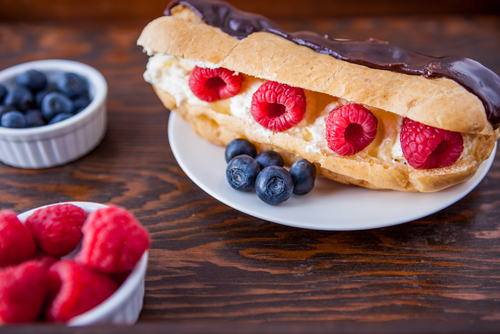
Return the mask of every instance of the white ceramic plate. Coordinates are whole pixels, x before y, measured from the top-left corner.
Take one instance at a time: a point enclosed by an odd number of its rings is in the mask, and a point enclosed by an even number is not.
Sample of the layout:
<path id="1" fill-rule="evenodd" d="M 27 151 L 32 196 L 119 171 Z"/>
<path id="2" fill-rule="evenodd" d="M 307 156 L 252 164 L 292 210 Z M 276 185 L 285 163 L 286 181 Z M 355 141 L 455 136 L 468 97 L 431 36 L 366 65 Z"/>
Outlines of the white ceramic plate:
<path id="1" fill-rule="evenodd" d="M 224 156 L 224 148 L 207 142 L 192 131 L 190 125 L 174 112 L 171 112 L 168 127 L 168 135 L 173 154 L 184 171 L 199 187 L 218 200 L 240 211 L 258 218 L 285 225 L 302 228 L 324 230 L 360 230 L 384 227 L 404 223 L 421 218 L 441 210 L 458 201 L 474 189 L 487 173 L 495 157 L 496 147 L 490 158 L 482 164 L 475 176 L 470 180 L 437 193 L 410 193 L 394 191 L 373 190 L 340 184 L 323 178 L 317 178 L 314 190 L 303 196 L 292 195 L 289 200 L 278 206 L 271 206 L 261 201 L 254 192 L 238 192 L 228 185 L 225 175 L 226 164 Z"/>

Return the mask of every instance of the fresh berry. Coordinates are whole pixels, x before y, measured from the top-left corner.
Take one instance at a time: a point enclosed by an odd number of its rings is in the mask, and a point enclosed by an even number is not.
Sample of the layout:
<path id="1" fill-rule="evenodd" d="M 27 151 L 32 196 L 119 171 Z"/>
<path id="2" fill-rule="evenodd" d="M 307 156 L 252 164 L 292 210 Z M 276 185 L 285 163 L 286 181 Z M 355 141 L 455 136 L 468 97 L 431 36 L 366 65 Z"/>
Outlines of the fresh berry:
<path id="1" fill-rule="evenodd" d="M 26 126 L 26 122 L 24 114 L 18 111 L 10 111 L 8 112 L 7 112 L 1 116 L 0 123 L 2 127 L 13 128 L 25 128 Z"/>
<path id="2" fill-rule="evenodd" d="M 68 254 L 76 248 L 82 237 L 82 226 L 86 217 L 85 211 L 79 207 L 71 204 L 59 204 L 38 209 L 26 219 L 25 224 L 31 232 L 39 248 L 47 254 L 55 256 L 63 256 Z"/>
<path id="3" fill-rule="evenodd" d="M 261 170 L 269 166 L 278 166 L 283 167 L 284 163 L 282 156 L 278 153 L 272 150 L 264 150 L 259 153 L 255 158 L 255 159 L 259 166 Z"/>
<path id="4" fill-rule="evenodd" d="M 73 100 L 73 113 L 76 114 L 85 109 L 90 103 L 91 102 L 89 98 L 85 96 L 81 96 L 74 99 Z"/>
<path id="5" fill-rule="evenodd" d="M 90 268 L 80 263 L 70 260 L 63 260 L 55 263 L 48 269 L 48 292 L 50 303 L 47 308 L 46 312 L 46 316 L 49 321 L 56 322 L 66 322 L 74 317 L 83 313 L 95 307 L 100 304 L 113 294 L 116 289 L 116 283 L 104 274 L 94 271 Z"/>
<path id="6" fill-rule="evenodd" d="M 27 128 L 32 127 L 36 127 L 46 125 L 47 123 L 43 117 L 41 110 L 37 109 L 30 109 L 24 114 L 25 118 L 26 124 L 25 124 Z"/>
<path id="7" fill-rule="evenodd" d="M 292 194 L 294 187 L 293 181 L 291 175 L 285 168 L 277 166 L 271 166 L 262 170 L 257 177 L 255 186 L 256 192 L 259 198 L 266 203 L 272 205 L 278 205 L 289 199 Z"/>
<path id="8" fill-rule="evenodd" d="M 33 101 L 33 96 L 31 92 L 27 89 L 23 87 L 16 87 L 9 90 L 8 91 L 4 99 L 4 105 L 10 105 L 14 107 L 19 111 L 24 111 L 28 110 L 30 106 Z"/>
<path id="9" fill-rule="evenodd" d="M 416 169 L 425 169 L 438 168 L 450 166 L 458 160 L 463 150 L 463 139 L 460 133 L 436 128 L 405 118 L 401 127 L 400 142 L 404 157 L 410 166 Z"/>
<path id="10" fill-rule="evenodd" d="M 292 164 L 289 170 L 291 176 L 294 184 L 294 188 L 293 193 L 297 195 L 303 195 L 309 193 L 313 189 L 315 181 L 316 175 L 316 166 L 305 159 L 300 159 Z"/>
<path id="11" fill-rule="evenodd" d="M 35 97 L 34 97 L 36 105 L 39 108 L 41 108 L 42 102 L 44 97 L 48 94 L 57 90 L 55 88 L 52 84 L 49 84 L 46 88 L 42 90 L 35 93 Z"/>
<path id="12" fill-rule="evenodd" d="M 211 102 L 221 99 L 226 99 L 234 96 L 240 91 L 242 78 L 241 74 L 235 72 L 224 68 L 218 68 L 214 69 L 206 68 L 201 68 L 197 66 L 191 73 L 189 79 L 189 85 L 191 90 L 195 96 L 204 101 Z"/>
<path id="13" fill-rule="evenodd" d="M 227 163 L 235 157 L 239 155 L 245 154 L 255 159 L 257 152 L 256 148 L 254 144 L 247 140 L 242 138 L 237 138 L 239 139 L 235 139 L 228 144 L 225 150 L 225 159 Z"/>
<path id="14" fill-rule="evenodd" d="M 73 110 L 73 102 L 65 95 L 59 92 L 52 92 L 47 94 L 42 101 L 41 109 L 43 115 L 45 119 L 49 121 L 53 118 L 58 114 L 63 113 L 71 113 Z"/>
<path id="15" fill-rule="evenodd" d="M 148 233 L 144 227 L 138 222 L 132 214 L 125 209 L 117 206 L 111 206 L 99 209 L 91 213 L 87 219 L 82 229 L 84 235 L 80 252 L 76 255 L 75 259 L 79 262 L 105 273 L 117 273 L 126 271 L 132 269 L 137 263 L 150 244 Z"/>
<path id="16" fill-rule="evenodd" d="M 16 111 L 18 110 L 14 107 L 9 105 L 0 105 L 0 118 L 6 113 L 10 111 Z"/>
<path id="17" fill-rule="evenodd" d="M 58 90 L 66 95 L 71 98 L 84 94 L 88 89 L 88 85 L 86 80 L 81 76 L 77 74 L 69 72 L 65 72 L 58 77 L 56 81 L 56 85 Z"/>
<path id="18" fill-rule="evenodd" d="M 7 90 L 4 85 L 0 84 L 0 102 L 1 104 L 7 92 Z"/>
<path id="19" fill-rule="evenodd" d="M 35 321 L 42 312 L 45 300 L 48 290 L 48 262 L 34 260 L 30 260 L 22 263 L 16 266 L 7 267 L 0 271 L 0 323 L 10 324 L 17 323 L 23 323 Z"/>
<path id="20" fill-rule="evenodd" d="M 56 115 L 49 121 L 48 125 L 49 124 L 53 124 L 58 123 L 72 117 L 74 115 L 70 113 L 61 113 Z"/>
<path id="21" fill-rule="evenodd" d="M 0 212 L 0 267 L 18 264 L 35 256 L 37 250 L 35 242 L 28 228 L 19 221 L 16 214 L 12 211 L 7 210 Z"/>
<path id="22" fill-rule="evenodd" d="M 287 130 L 300 122 L 303 118 L 306 107 L 306 101 L 304 91 L 300 88 L 292 87 L 288 85 L 271 81 L 267 81 L 252 95 L 251 113 L 256 122 L 270 130 L 279 132 Z"/>
<path id="23" fill-rule="evenodd" d="M 347 104 L 331 111 L 327 118 L 325 134 L 328 147 L 339 155 L 346 156 L 355 154 L 367 147 L 376 137 L 378 121 L 372 112 L 359 104 Z"/>
<path id="24" fill-rule="evenodd" d="M 230 186 L 234 189 L 242 191 L 248 191 L 252 190 L 255 186 L 255 182 L 260 169 L 256 161 L 251 157 L 247 155 L 238 155 L 229 162 L 226 169 L 226 178 Z"/>
<path id="25" fill-rule="evenodd" d="M 47 86 L 47 77 L 42 73 L 36 70 L 32 69 L 18 75 L 16 78 L 16 81 L 18 85 L 26 88 L 34 92 L 42 90 Z"/>

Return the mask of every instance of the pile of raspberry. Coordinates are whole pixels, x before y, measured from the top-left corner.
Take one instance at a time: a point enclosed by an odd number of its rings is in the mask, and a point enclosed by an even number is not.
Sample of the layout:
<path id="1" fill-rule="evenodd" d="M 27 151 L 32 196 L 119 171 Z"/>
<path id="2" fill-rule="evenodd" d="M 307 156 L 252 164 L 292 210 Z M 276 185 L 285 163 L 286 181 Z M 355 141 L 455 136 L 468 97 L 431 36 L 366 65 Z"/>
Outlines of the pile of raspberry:
<path id="1" fill-rule="evenodd" d="M 72 204 L 64 203 L 38 209 L 22 223 L 14 212 L 8 210 L 0 212 L 0 283 L 0 323 L 7 324 L 40 321 L 65 322 L 95 307 L 112 295 L 123 282 L 148 248 L 150 244 L 148 232 L 126 209 L 113 205 L 93 211 L 89 215 L 81 208 Z"/>

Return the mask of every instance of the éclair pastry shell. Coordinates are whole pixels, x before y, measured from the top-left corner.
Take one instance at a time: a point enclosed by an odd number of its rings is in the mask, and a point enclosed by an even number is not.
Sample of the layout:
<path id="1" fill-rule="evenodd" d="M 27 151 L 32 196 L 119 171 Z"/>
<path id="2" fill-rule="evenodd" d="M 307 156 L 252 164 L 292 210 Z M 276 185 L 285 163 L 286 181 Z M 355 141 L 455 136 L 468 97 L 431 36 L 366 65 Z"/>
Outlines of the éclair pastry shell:
<path id="1" fill-rule="evenodd" d="M 316 164 L 319 175 L 347 184 L 353 184 L 369 188 L 427 192 L 438 191 L 469 179 L 474 175 L 482 162 L 490 156 L 498 136 L 486 118 L 483 104 L 478 98 L 454 81 L 444 78 L 431 79 L 370 68 L 338 60 L 330 56 L 321 54 L 270 33 L 258 32 L 240 40 L 206 24 L 188 8 L 180 5 L 172 8 L 172 15 L 161 17 L 149 23 L 141 33 L 137 43 L 153 53 L 161 53 L 212 64 L 262 79 L 276 81 L 308 90 L 323 93 L 393 113 L 435 127 L 463 133 L 464 141 L 464 152 L 459 160 L 451 166 L 443 168 L 416 170 L 406 164 L 375 161 L 371 159 L 362 159 L 358 156 L 344 157 L 311 152 L 305 149 L 308 142 L 276 131 L 270 138 L 262 138 L 256 133 L 248 130 L 245 122 L 228 114 L 220 113 L 208 106 L 200 106 L 183 103 L 179 106 L 171 95 L 155 85 L 154 90 L 166 107 L 179 113 L 200 136 L 214 143 L 226 145 L 235 138 L 244 137 L 255 143 L 259 150 L 273 149 L 284 155 L 287 165 L 300 158 L 304 158 Z"/>

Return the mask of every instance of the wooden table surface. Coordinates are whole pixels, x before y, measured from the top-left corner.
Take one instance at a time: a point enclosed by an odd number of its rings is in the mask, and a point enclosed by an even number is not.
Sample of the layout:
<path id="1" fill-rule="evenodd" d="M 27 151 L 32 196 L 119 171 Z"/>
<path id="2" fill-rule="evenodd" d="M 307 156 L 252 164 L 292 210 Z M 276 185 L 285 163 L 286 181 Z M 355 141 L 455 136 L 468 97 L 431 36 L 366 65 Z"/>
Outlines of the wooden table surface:
<path id="1" fill-rule="evenodd" d="M 109 84 L 108 131 L 102 143 L 88 155 L 70 164 L 45 170 L 23 170 L 0 164 L 0 208 L 20 212 L 46 204 L 64 201 L 86 201 L 118 204 L 131 210 L 148 229 L 152 240 L 145 286 L 144 308 L 134 327 L 93 327 L 92 333 L 362 333 L 500 333 L 500 160 L 498 156 L 487 176 L 469 195 L 442 211 L 421 219 L 392 227 L 361 231 L 337 232 L 308 230 L 284 226 L 241 213 L 209 196 L 188 178 L 174 159 L 167 137 L 168 112 L 142 77 L 148 57 L 134 43 L 147 20 L 77 21 L 0 21 L 0 69 L 28 61 L 53 58 L 77 60 L 93 66 L 103 73 Z M 460 54 L 477 60 L 500 74 L 500 15 L 476 16 L 410 16 L 297 19 L 280 18 L 277 22 L 288 30 L 314 30 L 335 37 L 362 40 L 373 36 L 417 51 L 434 55 Z M 5 328 L 0 331 L 24 333 L 90 332 L 90 328 L 71 329 L 43 324 Z"/>

